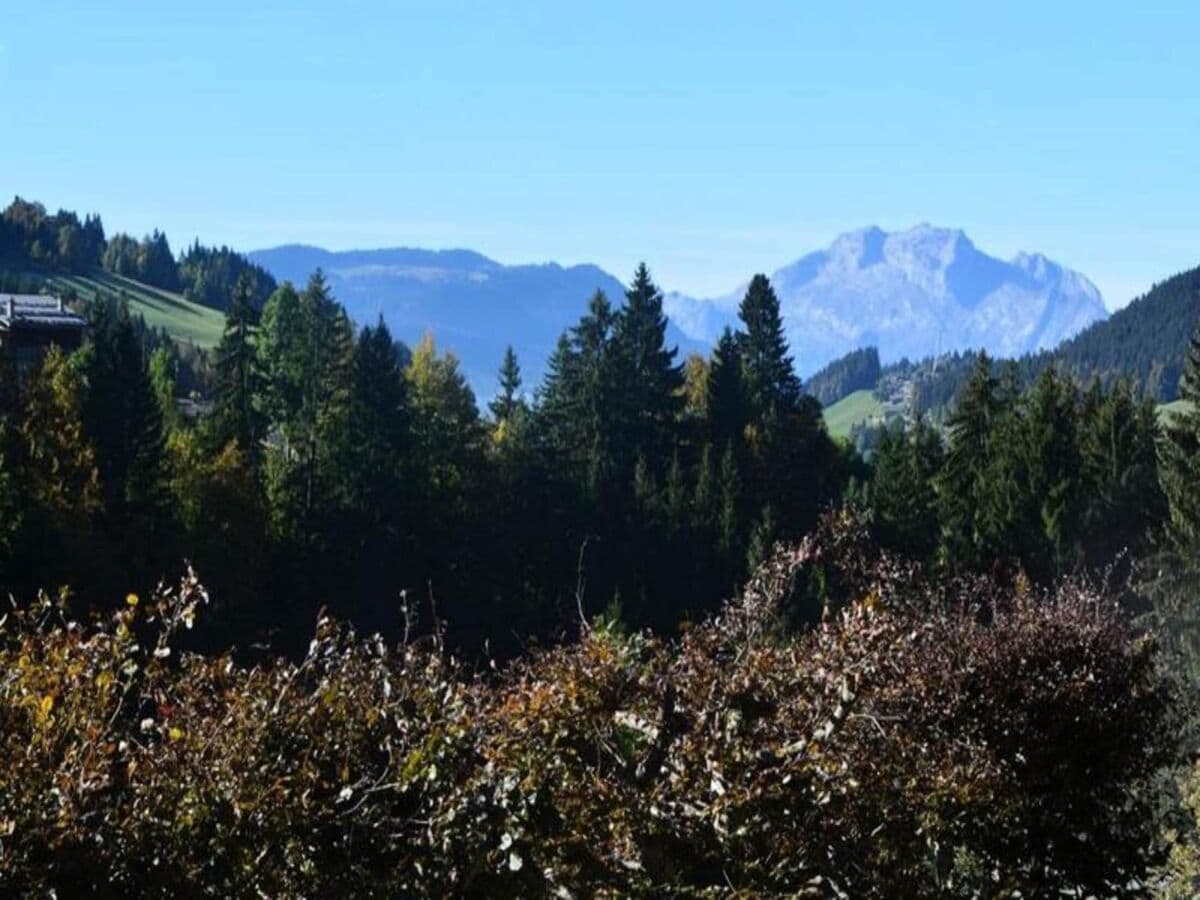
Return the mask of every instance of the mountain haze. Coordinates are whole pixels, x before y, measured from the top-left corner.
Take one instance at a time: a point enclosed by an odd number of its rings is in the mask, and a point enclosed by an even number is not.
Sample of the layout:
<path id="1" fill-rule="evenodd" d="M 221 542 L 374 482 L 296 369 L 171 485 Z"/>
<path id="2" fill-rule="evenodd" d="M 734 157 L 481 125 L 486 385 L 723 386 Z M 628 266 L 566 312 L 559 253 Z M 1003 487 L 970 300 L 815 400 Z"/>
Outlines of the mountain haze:
<path id="1" fill-rule="evenodd" d="M 894 234 L 872 227 L 841 235 L 828 247 L 777 270 L 770 278 L 780 298 L 789 342 L 799 375 L 806 376 L 855 349 L 876 346 L 884 363 L 907 357 L 915 359 L 943 351 L 983 348 L 996 355 L 1013 357 L 1053 347 L 1107 315 L 1098 290 L 1085 277 L 1038 254 L 1021 254 L 1008 262 L 979 251 L 962 231 L 922 225 Z M 558 336 L 577 321 L 591 295 L 599 288 L 617 305 L 625 288 L 619 279 L 595 265 L 528 264 L 507 266 L 471 250 L 393 249 L 332 251 L 300 244 L 250 252 L 249 258 L 279 279 L 302 285 L 314 269 L 323 268 L 339 300 L 357 322 L 370 323 L 381 314 L 397 337 L 411 344 L 431 330 L 441 347 L 455 351 L 478 394 L 490 396 L 505 345 L 512 342 L 524 369 L 526 391 L 538 386 Z M 664 306 L 669 317 L 668 342 L 684 353 L 711 347 L 725 325 L 735 325 L 741 289 L 708 301 L 668 292 Z"/>
<path id="2" fill-rule="evenodd" d="M 373 250 L 331 251 L 304 245 L 289 245 L 249 253 L 249 258 L 283 280 L 302 286 L 315 268 L 323 268 L 336 296 L 354 320 L 367 325 L 382 315 L 396 337 L 412 345 L 430 330 L 441 348 L 455 351 L 462 363 L 464 372 L 480 396 L 490 396 L 495 387 L 495 376 L 507 344 L 513 344 L 522 366 L 525 390 L 532 391 L 540 383 L 547 361 L 560 334 L 578 320 L 595 290 L 603 290 L 616 306 L 622 301 L 625 286 L 614 276 L 593 265 L 562 266 L 556 263 L 506 266 L 471 250 L 433 250 L 397 248 Z M 704 348 L 673 327 L 668 329 L 668 343 L 680 346 L 680 361 L 685 351 Z"/>
<path id="3" fill-rule="evenodd" d="M 945 351 L 983 348 L 996 355 L 1015 356 L 1052 347 L 1107 315 L 1099 291 L 1087 278 L 1038 254 L 1021 254 L 1007 262 L 982 253 L 961 230 L 921 226 L 892 234 L 873 226 L 839 236 L 826 250 L 811 253 L 775 272 L 770 279 L 780 299 L 790 344 L 799 372 L 805 376 L 854 349 L 876 345 L 885 363 L 905 357 L 914 359 Z M 668 313 L 690 338 L 712 342 L 725 325 L 734 323 L 741 290 L 716 299 L 700 300 L 674 293 L 665 300 Z"/>

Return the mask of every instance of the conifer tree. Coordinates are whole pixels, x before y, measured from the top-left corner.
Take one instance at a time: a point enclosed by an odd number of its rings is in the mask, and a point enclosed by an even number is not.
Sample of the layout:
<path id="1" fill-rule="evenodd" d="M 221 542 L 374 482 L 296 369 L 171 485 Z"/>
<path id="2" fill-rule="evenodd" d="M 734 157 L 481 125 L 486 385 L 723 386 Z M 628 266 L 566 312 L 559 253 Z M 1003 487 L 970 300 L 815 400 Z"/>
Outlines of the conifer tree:
<path id="1" fill-rule="evenodd" d="M 739 307 L 739 315 L 745 330 L 739 335 L 747 389 L 752 406 L 760 419 L 777 418 L 796 408 L 801 394 L 801 385 L 795 374 L 788 350 L 778 298 L 766 276 L 758 273 L 752 279 Z"/>
<path id="2" fill-rule="evenodd" d="M 667 321 L 662 305 L 662 292 L 652 280 L 645 263 L 639 265 L 626 292 L 626 303 L 615 319 L 612 339 L 616 363 L 617 393 L 612 402 L 620 404 L 620 438 L 636 451 L 642 452 L 648 460 L 666 460 L 674 439 L 676 424 L 684 404 L 682 367 L 675 364 L 676 348 L 667 348 L 665 340 Z"/>
<path id="3" fill-rule="evenodd" d="M 1129 380 L 1120 379 L 1106 396 L 1101 394 L 1098 381 L 1094 381 L 1084 400 L 1080 440 L 1082 489 L 1081 530 L 1090 566 L 1102 566 L 1110 563 L 1124 550 L 1136 551 L 1145 545 L 1147 538 L 1166 516 L 1166 502 L 1159 482 L 1156 456 L 1157 414 L 1152 400 L 1137 400 Z"/>
<path id="4" fill-rule="evenodd" d="M 1167 516 L 1152 574 L 1141 587 L 1153 604 L 1162 634 L 1178 657 L 1183 669 L 1194 682 L 1200 682 L 1200 563 L 1200 332 L 1199 328 L 1190 340 L 1184 371 L 1179 384 L 1179 399 L 1183 401 L 1182 408 L 1168 419 L 1161 448 L 1159 474 L 1167 506 Z"/>
<path id="5" fill-rule="evenodd" d="M 941 526 L 941 553 L 945 562 L 952 566 L 978 567 L 984 564 L 983 535 L 981 531 L 981 476 L 989 467 L 992 430 L 998 413 L 997 380 L 992 372 L 991 362 L 986 353 L 980 353 L 955 409 L 946 421 L 949 440 L 944 467 L 937 485 Z"/>
<path id="6" fill-rule="evenodd" d="M 95 442 L 97 465 L 110 523 L 130 555 L 126 560 L 162 560 L 170 549 L 163 543 L 171 528 L 163 423 L 160 406 L 151 385 L 146 362 L 126 304 L 97 303 L 93 307 L 90 345 L 83 358 L 86 387 L 85 414 L 86 430 Z"/>
<path id="7" fill-rule="evenodd" d="M 710 439 L 717 446 L 723 447 L 730 442 L 740 445 L 744 439 L 744 431 L 749 419 L 747 407 L 747 394 L 742 372 L 742 359 L 737 341 L 731 329 L 725 328 L 714 350 L 708 376 L 707 393 L 707 407 Z"/>
<path id="8" fill-rule="evenodd" d="M 678 450 L 673 453 L 667 472 L 664 488 L 664 516 L 670 536 L 674 537 L 679 535 L 687 529 L 689 522 L 687 493 L 684 474 Z"/>
<path id="9" fill-rule="evenodd" d="M 300 460 L 305 434 L 302 412 L 304 402 L 307 363 L 306 338 L 307 331 L 299 295 L 290 282 L 285 282 L 268 299 L 263 309 L 256 350 L 265 385 L 263 401 L 270 432 L 264 467 L 264 481 L 271 526 L 275 537 L 290 540 L 299 539 L 303 496 Z"/>
<path id="10" fill-rule="evenodd" d="M 811 397 L 804 395 L 789 356 L 778 298 L 765 275 L 754 276 L 738 310 L 746 331 L 737 336 L 752 428 L 746 429 L 751 439 L 750 479 L 748 490 L 751 510 L 770 503 L 780 536 L 797 536 L 812 527 L 823 503 L 830 501 L 840 488 L 837 452 L 825 431 L 820 405 Z"/>
<path id="11" fill-rule="evenodd" d="M 590 301 L 587 313 L 571 331 L 571 366 L 566 383 L 573 420 L 563 436 L 572 455 L 582 462 L 582 481 L 586 493 L 594 499 L 601 499 L 605 485 L 629 484 L 636 449 L 622 432 L 617 417 L 620 385 L 614 347 L 614 333 L 617 317 L 603 292 L 597 291 Z"/>
<path id="12" fill-rule="evenodd" d="M 1060 377 L 1052 367 L 1044 370 L 1028 395 L 1023 444 L 1020 448 L 1024 461 L 1026 503 L 1031 510 L 1031 531 L 1040 538 L 1022 559 L 1033 575 L 1045 578 L 1068 571 L 1078 559 L 1078 494 L 1080 486 L 1081 462 L 1077 436 L 1078 398 L 1073 383 Z"/>
<path id="13" fill-rule="evenodd" d="M 306 328 L 301 311 L 300 296 L 290 282 L 285 282 L 268 299 L 263 308 L 257 344 L 258 366 L 265 381 L 265 410 L 270 421 L 278 432 L 277 438 L 285 455 L 290 455 L 295 428 L 298 424 L 304 391 L 305 341 Z"/>
<path id="14" fill-rule="evenodd" d="M 727 560 L 735 560 L 741 555 L 743 536 L 743 522 L 742 518 L 743 490 L 738 462 L 731 443 L 727 443 L 722 456 L 720 471 L 720 514 L 718 532 L 718 547 Z"/>
<path id="15" fill-rule="evenodd" d="M 259 456 L 266 427 L 260 409 L 263 385 L 253 334 L 257 318 L 253 303 L 253 281 L 244 273 L 238 280 L 226 313 L 224 333 L 215 353 L 216 385 L 216 403 L 213 420 L 216 443 L 220 446 L 235 440 L 252 467 Z"/>
<path id="16" fill-rule="evenodd" d="M 938 432 L 921 417 L 910 430 L 901 423 L 883 429 L 871 459 L 873 470 L 869 498 L 876 533 L 882 545 L 916 558 L 929 558 L 937 547 L 938 522 L 934 481 L 942 466 L 942 447 Z"/>
<path id="17" fill-rule="evenodd" d="M 701 448 L 700 458 L 697 467 L 695 488 L 692 500 L 692 526 L 700 534 L 715 536 L 719 512 L 719 496 L 712 443 L 705 443 Z"/>
<path id="18" fill-rule="evenodd" d="M 1183 376 L 1179 386 L 1180 409 L 1172 414 L 1167 423 L 1161 457 L 1161 479 L 1169 510 L 1166 536 L 1169 547 L 1182 558 L 1200 548 L 1200 330 L 1196 331 L 1190 342 Z"/>
<path id="19" fill-rule="evenodd" d="M 376 628 L 387 624 L 378 604 L 400 577 L 400 559 L 413 553 L 412 526 L 413 500 L 405 489 L 414 471 L 409 449 L 411 422 L 409 386 L 397 347 L 381 316 L 376 325 L 361 330 L 353 352 L 351 394 L 344 441 L 334 445 L 341 450 L 341 472 L 335 473 L 345 482 L 344 501 L 349 526 L 340 543 L 346 545 L 351 570 L 358 574 L 359 596 L 371 606 L 358 614 L 368 616 Z"/>
<path id="20" fill-rule="evenodd" d="M 521 403 L 520 390 L 522 382 L 519 363 L 513 347 L 509 345 L 506 349 L 499 373 L 500 393 L 490 402 L 489 409 L 496 423 L 511 421 L 518 407 Z"/>

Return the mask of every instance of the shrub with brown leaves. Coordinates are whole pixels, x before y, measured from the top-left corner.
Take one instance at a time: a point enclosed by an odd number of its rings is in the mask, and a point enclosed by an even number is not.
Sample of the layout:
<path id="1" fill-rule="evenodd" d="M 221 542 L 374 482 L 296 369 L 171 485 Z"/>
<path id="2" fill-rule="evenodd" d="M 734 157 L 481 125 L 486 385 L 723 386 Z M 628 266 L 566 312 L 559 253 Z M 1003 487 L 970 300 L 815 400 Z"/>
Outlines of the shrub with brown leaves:
<path id="1" fill-rule="evenodd" d="M 247 667 L 226 656 L 181 655 L 174 646 L 205 600 L 194 577 L 101 623 L 73 624 L 48 598 L 11 610 L 0 629 L 0 889 L 7 894 L 277 897 L 372 896 L 681 896 L 942 897 L 1045 896 L 1065 890 L 1102 897 L 1139 896 L 1154 855 L 1153 778 L 1177 756 L 1182 722 L 1151 638 L 1138 634 L 1110 600 L 1075 582 L 1043 594 L 981 580 L 940 584 L 863 544 L 859 522 L 833 515 L 798 547 L 780 548 L 722 613 L 672 643 L 606 626 L 589 626 L 577 643 L 534 654 L 492 678 L 468 674 L 431 639 L 390 648 L 322 618 L 304 659 Z M 791 630 L 788 610 L 798 596 L 810 598 L 818 569 L 826 614 L 819 627 Z"/>

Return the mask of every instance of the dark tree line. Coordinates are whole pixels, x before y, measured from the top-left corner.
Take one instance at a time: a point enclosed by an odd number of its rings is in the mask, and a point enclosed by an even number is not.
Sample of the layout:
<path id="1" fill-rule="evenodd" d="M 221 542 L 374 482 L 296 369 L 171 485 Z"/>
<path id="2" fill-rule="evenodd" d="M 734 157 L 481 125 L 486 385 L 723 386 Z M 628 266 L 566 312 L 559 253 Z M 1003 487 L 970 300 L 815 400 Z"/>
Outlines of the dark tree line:
<path id="1" fill-rule="evenodd" d="M 74 212 L 62 210 L 50 215 L 42 204 L 16 197 L 0 216 L 0 260 L 10 265 L 52 269 L 67 272 L 81 272 L 98 265 L 106 245 L 104 229 L 99 216 L 88 215 L 81 221 Z"/>
<path id="2" fill-rule="evenodd" d="M 196 241 L 181 255 L 178 266 L 181 290 L 187 298 L 208 307 L 225 310 L 244 275 L 248 287 L 250 303 L 259 310 L 277 287 L 275 279 L 263 268 L 249 261 L 246 257 L 227 247 L 206 247 Z"/>
<path id="3" fill-rule="evenodd" d="M 191 560 L 220 605 L 221 638 L 245 644 L 273 631 L 279 644 L 303 632 L 320 604 L 368 628 L 397 629 L 401 590 L 449 622 L 459 646 L 511 652 L 531 637 L 549 639 L 599 612 L 664 631 L 713 609 L 778 540 L 802 535 L 828 505 L 865 499 L 880 542 L 948 569 L 1048 580 L 1062 573 L 1104 566 L 1122 549 L 1145 552 L 1180 491 L 1159 480 L 1155 410 L 1126 383 L 1081 389 L 1049 368 L 1028 388 L 1013 364 L 998 372 L 982 354 L 943 432 L 924 421 L 884 432 L 869 465 L 827 437 L 818 401 L 803 391 L 788 354 L 777 299 L 767 278 L 756 275 L 741 302 L 739 327 L 722 335 L 710 357 L 680 361 L 666 342 L 661 292 L 642 265 L 618 304 L 598 292 L 579 321 L 562 335 L 541 386 L 525 386 L 515 353 L 504 355 L 498 393 L 482 413 L 455 359 L 427 337 L 411 351 L 393 339 L 383 322 L 356 329 L 318 271 L 302 289 L 284 283 L 259 308 L 252 274 L 243 271 L 227 299 L 225 336 L 211 355 L 211 412 L 193 422 L 175 406 L 187 368 L 175 348 L 110 297 L 92 305 L 90 339 L 74 357 L 53 353 L 26 386 L 8 377 L 0 417 L 0 510 L 15 510 L 0 530 L 0 568 L 5 586 L 24 592 L 59 583 L 116 602 L 132 587 L 144 588 Z"/>
<path id="4" fill-rule="evenodd" d="M 1126 380 L 1105 391 L 1097 380 L 1085 391 L 1051 367 L 1043 370 L 1031 387 L 1022 389 L 1016 364 L 1008 363 L 999 374 L 985 353 L 979 356 L 946 426 L 945 442 L 923 418 L 907 429 L 900 424 L 885 430 L 872 456 L 874 474 L 868 492 L 878 537 L 886 545 L 958 570 L 1023 572 L 1041 582 L 1080 569 L 1105 566 L 1126 548 L 1135 554 L 1146 550 L 1167 509 L 1157 467 L 1156 442 L 1159 433 L 1155 404 L 1140 397 Z"/>
<path id="5" fill-rule="evenodd" d="M 579 322 L 563 335 L 544 384 L 527 391 L 514 353 L 503 359 L 500 392 L 482 415 L 452 353 L 439 353 L 430 336 L 409 352 L 380 323 L 355 330 L 318 271 L 302 290 L 285 283 L 257 310 L 253 277 L 243 272 L 228 300 L 226 334 L 212 355 L 214 409 L 194 425 L 176 411 L 178 361 L 117 300 L 94 303 L 88 344 L 71 359 L 52 353 L 38 377 L 5 405 L 4 486 L 19 507 L 36 511 L 47 504 L 28 493 L 40 479 L 74 478 L 89 489 L 54 489 L 75 507 L 48 522 L 27 521 L 6 537 L 5 583 L 22 590 L 63 582 L 111 597 L 164 576 L 183 557 L 194 561 L 222 605 L 229 633 L 243 638 L 308 619 L 323 602 L 368 627 L 398 628 L 398 591 L 430 598 L 465 646 L 552 636 L 584 613 L 610 608 L 632 623 L 668 629 L 715 606 L 779 537 L 800 535 L 839 494 L 850 464 L 825 435 L 817 402 L 802 393 L 783 339 L 777 299 L 765 277 L 755 278 L 742 304 L 742 329 L 726 334 L 711 362 L 684 367 L 666 344 L 661 292 L 643 265 L 617 307 L 598 293 Z M 70 445 L 42 459 L 76 459 L 77 466 L 39 465 L 31 451 L 41 421 L 70 422 L 57 437 Z"/>

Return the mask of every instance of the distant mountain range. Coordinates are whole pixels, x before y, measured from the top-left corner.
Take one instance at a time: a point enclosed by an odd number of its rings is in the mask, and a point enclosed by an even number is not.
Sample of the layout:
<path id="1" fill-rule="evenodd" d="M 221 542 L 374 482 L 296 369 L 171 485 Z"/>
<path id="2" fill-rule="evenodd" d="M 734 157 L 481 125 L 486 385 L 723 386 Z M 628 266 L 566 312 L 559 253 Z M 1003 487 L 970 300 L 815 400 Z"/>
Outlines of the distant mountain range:
<path id="1" fill-rule="evenodd" d="M 916 359 L 952 350 L 985 349 L 994 355 L 1012 357 L 1053 347 L 1107 315 L 1099 290 L 1085 277 L 1038 254 L 1021 254 L 1008 262 L 984 254 L 959 230 L 922 225 L 891 234 L 873 226 L 839 236 L 827 249 L 808 254 L 770 276 L 780 300 L 790 345 L 799 373 L 805 376 L 854 349 L 876 346 L 884 363 L 905 357 Z M 719 298 L 702 301 L 679 294 L 667 295 L 667 313 L 691 338 L 712 342 L 726 324 L 734 324 L 741 290 Z"/>
<path id="2" fill-rule="evenodd" d="M 809 254 L 770 276 L 781 301 L 790 346 L 802 377 L 857 347 L 876 346 L 884 362 L 958 349 L 983 348 L 996 355 L 1012 356 L 1053 347 L 1107 314 L 1098 290 L 1083 276 L 1034 253 L 1005 262 L 979 251 L 961 231 L 924 226 L 893 234 L 873 227 L 839 236 L 828 249 Z M 577 320 L 598 288 L 618 304 L 625 288 L 616 277 L 593 265 L 560 266 L 554 263 L 506 266 L 470 250 L 390 249 L 334 252 L 311 246 L 289 245 L 250 253 L 248 257 L 280 279 L 302 284 L 316 267 L 324 269 L 336 295 L 356 321 L 367 324 L 382 314 L 397 337 L 412 343 L 431 330 L 442 347 L 456 352 L 477 392 L 490 396 L 506 343 L 513 343 L 525 370 L 527 390 L 537 387 L 559 334 Z M 726 324 L 735 324 L 741 289 L 707 301 L 669 292 L 664 305 L 671 322 L 668 338 L 683 353 L 709 348 Z"/>
<path id="3" fill-rule="evenodd" d="M 533 391 L 542 380 L 547 361 L 561 333 L 579 319 L 596 290 L 603 290 L 616 306 L 623 300 L 624 286 L 616 277 L 593 265 L 562 266 L 555 263 L 507 266 L 467 249 L 435 251 L 403 248 L 334 252 L 310 246 L 290 245 L 248 253 L 249 259 L 267 269 L 278 280 L 290 280 L 301 287 L 316 268 L 322 267 L 335 294 L 355 321 L 370 325 L 381 314 L 396 337 L 411 345 L 431 331 L 440 348 L 455 351 L 470 382 L 482 399 L 492 395 L 506 345 L 513 344 L 522 366 L 525 390 Z M 667 341 L 679 346 L 681 355 L 692 350 L 705 350 L 706 346 L 671 326 Z"/>

